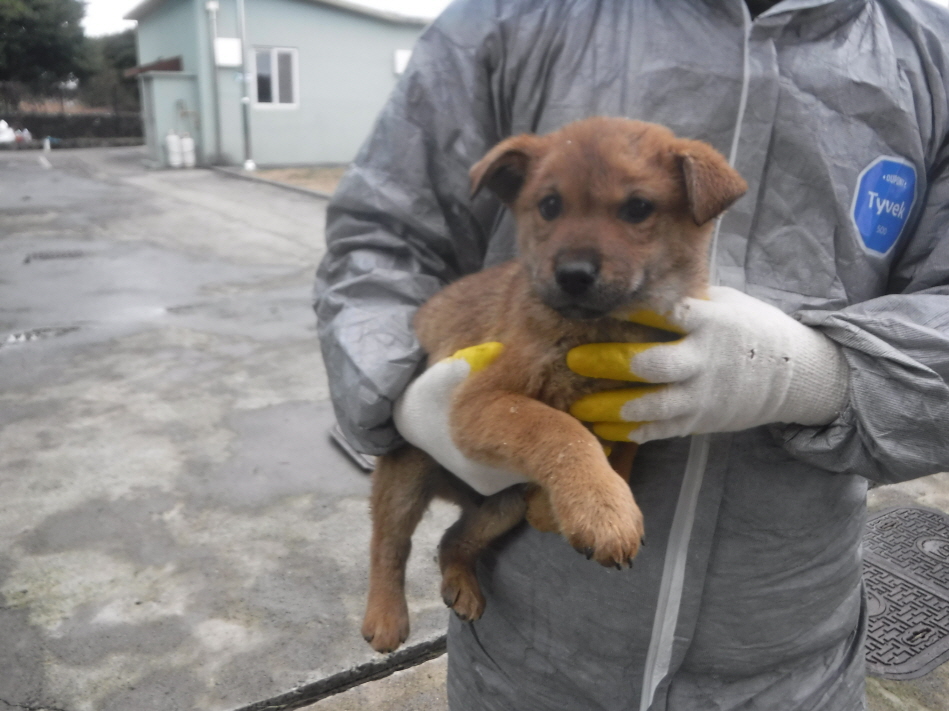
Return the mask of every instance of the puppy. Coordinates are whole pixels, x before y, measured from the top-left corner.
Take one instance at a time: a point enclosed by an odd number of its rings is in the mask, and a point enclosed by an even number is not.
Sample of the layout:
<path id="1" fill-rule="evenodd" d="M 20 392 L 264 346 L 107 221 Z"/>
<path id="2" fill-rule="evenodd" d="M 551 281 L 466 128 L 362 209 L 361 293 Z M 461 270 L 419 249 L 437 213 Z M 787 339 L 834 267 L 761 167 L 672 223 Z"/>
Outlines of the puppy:
<path id="1" fill-rule="evenodd" d="M 635 310 L 668 311 L 686 296 L 701 297 L 706 290 L 708 246 L 714 218 L 747 190 L 744 180 L 707 143 L 677 138 L 665 127 L 618 118 L 592 118 L 576 122 L 547 135 L 520 135 L 502 141 L 470 170 L 473 195 L 486 188 L 494 192 L 516 217 L 519 258 L 458 280 L 428 301 L 419 311 L 413 325 L 431 364 L 479 342 L 500 341 L 504 349 L 491 365 L 469 376 L 454 394 L 449 426 L 456 444 L 467 457 L 523 474 L 533 482 L 484 498 L 434 462 L 427 454 L 409 444 L 380 459 L 373 475 L 370 584 L 362 635 L 379 652 L 393 651 L 410 633 L 403 581 L 413 531 L 434 495 L 446 498 L 461 506 L 461 518 L 445 534 L 439 547 L 443 600 L 464 620 L 478 620 L 485 606 L 474 569 L 480 551 L 525 518 L 542 530 L 559 530 L 572 546 L 603 565 L 622 567 L 637 554 L 644 534 L 643 519 L 624 476 L 618 476 L 594 434 L 565 411 L 582 395 L 630 384 L 580 377 L 566 367 L 566 351 L 584 343 L 670 340 L 671 334 L 611 316 Z M 627 478 L 635 445 L 627 445 L 614 454 L 614 465 Z"/>

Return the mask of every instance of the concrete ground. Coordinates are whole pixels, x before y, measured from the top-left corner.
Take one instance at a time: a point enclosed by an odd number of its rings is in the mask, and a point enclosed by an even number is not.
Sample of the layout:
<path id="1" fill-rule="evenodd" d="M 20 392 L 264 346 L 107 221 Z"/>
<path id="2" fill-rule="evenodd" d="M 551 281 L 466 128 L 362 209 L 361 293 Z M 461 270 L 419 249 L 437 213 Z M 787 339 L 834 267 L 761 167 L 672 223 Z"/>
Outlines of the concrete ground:
<path id="1" fill-rule="evenodd" d="M 406 651 L 388 659 L 372 653 L 360 636 L 368 541 L 367 478 L 331 444 L 326 433 L 333 421 L 309 303 L 314 266 L 322 255 L 325 200 L 211 171 L 145 172 L 140 148 L 0 154 L 0 709 L 95 711 L 310 709 L 317 711 L 445 711 L 444 608 L 438 597 L 434 552 L 437 538 L 455 514 L 438 505 L 423 521 L 408 574 L 413 633 Z M 909 682 L 868 681 L 869 711 L 946 711 L 949 707 L 949 664 Z M 949 511 L 949 474 L 871 491 L 871 509 L 911 504 Z"/>
<path id="2" fill-rule="evenodd" d="M 337 451 L 326 435 L 333 420 L 309 302 L 314 267 L 323 252 L 324 200 L 207 171 L 145 172 L 140 148 L 0 154 L 0 641 L 0 708 L 85 710 L 238 709 L 308 685 L 351 683 L 353 671 L 381 659 L 360 638 L 368 540 L 367 477 Z M 409 574 L 414 645 L 436 644 L 447 623 L 432 562 L 437 538 L 454 514 L 444 506 L 427 516 Z"/>

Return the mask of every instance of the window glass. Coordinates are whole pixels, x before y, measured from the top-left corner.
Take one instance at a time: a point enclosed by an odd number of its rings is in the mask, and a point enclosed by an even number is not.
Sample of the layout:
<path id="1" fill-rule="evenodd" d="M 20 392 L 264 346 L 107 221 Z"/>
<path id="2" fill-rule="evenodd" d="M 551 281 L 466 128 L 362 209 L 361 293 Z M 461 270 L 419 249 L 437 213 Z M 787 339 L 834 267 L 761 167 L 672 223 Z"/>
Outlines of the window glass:
<path id="1" fill-rule="evenodd" d="M 270 50 L 256 50 L 256 57 L 257 102 L 261 103 L 273 103 L 272 82 L 271 54 Z"/>
<path id="2" fill-rule="evenodd" d="M 292 53 L 288 52 L 277 52 L 278 80 L 278 89 L 279 103 L 294 103 L 293 88 L 292 57 Z"/>
<path id="3" fill-rule="evenodd" d="M 256 48 L 255 52 L 256 72 L 256 104 L 285 105 L 295 106 L 299 100 L 296 94 L 296 72 L 295 50 L 288 48 Z"/>

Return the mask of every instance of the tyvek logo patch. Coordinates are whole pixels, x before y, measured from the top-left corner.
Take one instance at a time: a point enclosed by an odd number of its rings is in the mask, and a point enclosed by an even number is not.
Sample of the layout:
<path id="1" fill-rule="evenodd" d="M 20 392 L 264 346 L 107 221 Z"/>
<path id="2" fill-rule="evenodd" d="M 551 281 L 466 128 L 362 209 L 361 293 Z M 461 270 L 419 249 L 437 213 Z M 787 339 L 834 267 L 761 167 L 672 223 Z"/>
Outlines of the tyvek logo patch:
<path id="1" fill-rule="evenodd" d="M 916 171 L 912 164 L 900 157 L 882 156 L 872 162 L 859 176 L 853 202 L 851 216 L 866 248 L 880 254 L 886 254 L 897 241 L 907 222 L 915 201 Z"/>

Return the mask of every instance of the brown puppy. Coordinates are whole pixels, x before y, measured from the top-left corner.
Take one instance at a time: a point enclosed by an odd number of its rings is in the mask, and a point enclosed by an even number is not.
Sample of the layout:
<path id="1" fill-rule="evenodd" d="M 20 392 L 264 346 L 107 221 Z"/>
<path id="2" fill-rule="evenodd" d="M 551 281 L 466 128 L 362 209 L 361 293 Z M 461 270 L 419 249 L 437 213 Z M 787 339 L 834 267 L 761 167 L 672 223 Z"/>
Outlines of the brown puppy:
<path id="1" fill-rule="evenodd" d="M 537 484 L 513 487 L 490 497 L 480 496 L 418 449 L 408 445 L 381 459 L 373 476 L 370 590 L 362 634 L 377 652 L 394 651 L 410 632 L 403 584 L 412 533 L 433 496 L 446 497 L 461 506 L 462 516 L 443 536 L 439 553 L 444 601 L 463 619 L 478 619 L 485 605 L 475 575 L 475 562 L 482 549 L 526 517 L 539 528 L 559 530 L 575 548 L 604 565 L 623 566 L 637 554 L 643 535 L 643 519 L 627 484 L 613 469 L 595 435 L 565 411 L 580 396 L 625 384 L 580 377 L 566 368 L 566 351 L 584 343 L 669 340 L 670 334 L 609 316 L 632 308 L 666 312 L 686 296 L 703 296 L 707 279 L 707 254 L 713 219 L 748 189 L 744 181 L 714 149 L 704 143 L 678 138 L 661 126 L 622 119 L 594 118 L 576 122 L 546 136 L 520 135 L 501 142 L 471 169 L 473 193 L 488 187 L 515 213 L 518 230 L 519 259 L 466 277 L 444 289 L 421 308 L 415 320 L 416 333 L 432 364 L 462 348 L 490 341 L 501 341 L 504 350 L 490 366 L 469 376 L 454 394 L 450 423 L 455 443 L 469 458 L 523 474 Z M 633 452 L 628 447 L 614 458 L 614 465 L 627 475 Z"/>

